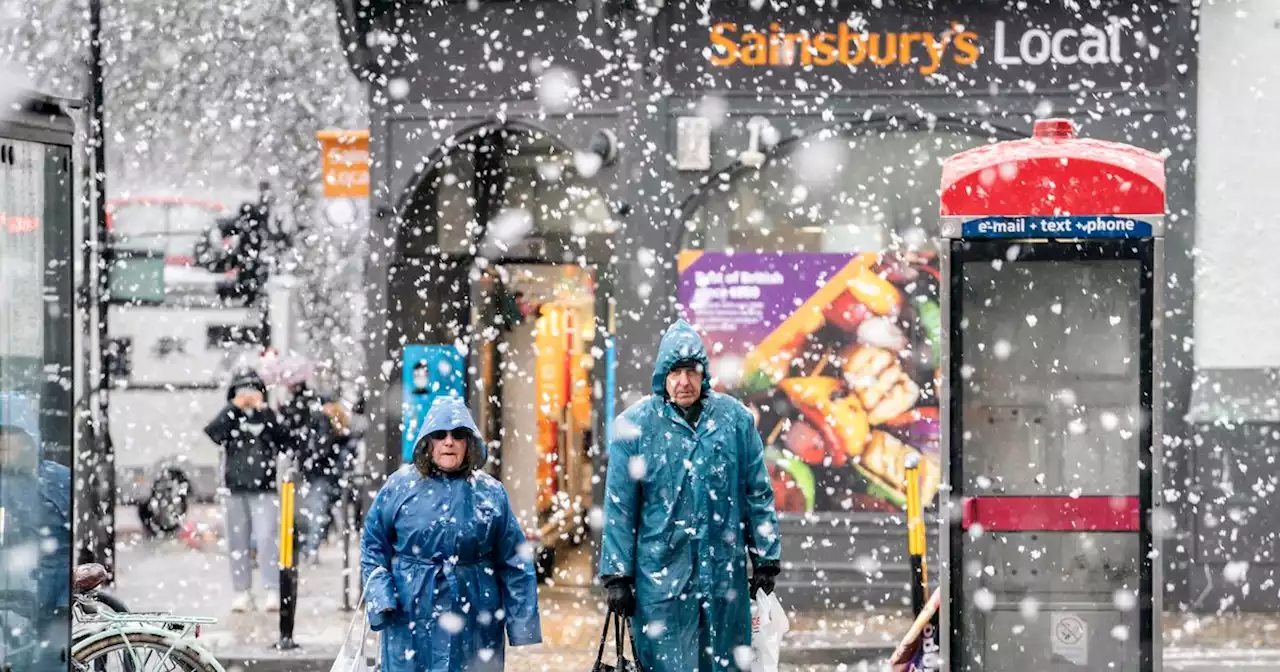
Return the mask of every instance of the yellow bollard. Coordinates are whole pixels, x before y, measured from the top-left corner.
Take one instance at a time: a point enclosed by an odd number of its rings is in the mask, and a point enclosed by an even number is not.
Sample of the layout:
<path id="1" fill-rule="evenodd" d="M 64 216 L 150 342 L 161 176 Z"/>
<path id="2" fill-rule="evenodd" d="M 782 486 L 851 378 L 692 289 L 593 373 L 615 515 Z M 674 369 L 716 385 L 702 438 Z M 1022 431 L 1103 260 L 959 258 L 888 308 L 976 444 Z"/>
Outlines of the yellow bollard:
<path id="1" fill-rule="evenodd" d="M 926 531 L 923 515 L 923 508 L 921 500 L 920 471 L 921 457 L 920 453 L 913 453 L 906 458 L 906 489 L 908 548 L 911 570 L 911 599 L 912 613 L 918 615 L 924 607 L 927 578 L 924 555 L 926 550 Z"/>
<path id="2" fill-rule="evenodd" d="M 293 638 L 297 596 L 297 571 L 294 563 L 295 484 L 289 477 L 281 484 L 280 499 L 281 512 L 279 550 L 280 592 L 281 599 L 279 625 L 279 640 L 275 648 L 282 650 L 288 650 L 298 648 Z"/>
<path id="3" fill-rule="evenodd" d="M 282 484 L 281 491 L 281 508 L 279 548 L 280 552 L 279 565 L 281 569 L 289 569 L 293 567 L 294 508 L 294 497 L 296 486 L 292 481 L 287 481 Z"/>

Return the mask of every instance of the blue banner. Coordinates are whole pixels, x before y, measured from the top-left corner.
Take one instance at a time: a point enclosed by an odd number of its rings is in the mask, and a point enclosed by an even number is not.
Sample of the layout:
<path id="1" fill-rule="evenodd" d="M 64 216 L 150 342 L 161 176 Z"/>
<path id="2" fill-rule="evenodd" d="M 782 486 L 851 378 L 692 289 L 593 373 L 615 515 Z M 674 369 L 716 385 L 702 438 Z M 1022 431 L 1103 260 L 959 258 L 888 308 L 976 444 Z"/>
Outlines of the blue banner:
<path id="1" fill-rule="evenodd" d="M 464 355 L 453 345 L 405 345 L 402 352 L 402 458 L 406 463 L 412 461 L 413 448 L 417 433 L 433 401 L 440 395 L 465 396 L 465 381 L 466 361 Z"/>
<path id="2" fill-rule="evenodd" d="M 963 222 L 961 234 L 965 238 L 1148 238 L 1153 236 L 1153 228 L 1150 222 L 1126 216 L 993 216 Z"/>

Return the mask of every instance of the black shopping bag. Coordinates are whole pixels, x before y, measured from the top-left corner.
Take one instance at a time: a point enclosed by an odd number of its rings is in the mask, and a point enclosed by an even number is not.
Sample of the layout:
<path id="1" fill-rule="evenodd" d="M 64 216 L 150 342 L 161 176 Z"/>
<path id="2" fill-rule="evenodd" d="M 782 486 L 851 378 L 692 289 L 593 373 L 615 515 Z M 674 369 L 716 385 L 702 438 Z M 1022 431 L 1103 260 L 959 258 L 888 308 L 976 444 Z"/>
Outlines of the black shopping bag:
<path id="1" fill-rule="evenodd" d="M 641 672 L 637 662 L 628 660 L 625 656 L 624 637 L 630 637 L 632 651 L 635 651 L 634 639 L 627 626 L 628 619 L 611 611 L 606 617 L 598 652 L 592 672 Z M 604 662 L 604 654 L 610 628 L 611 620 L 614 625 L 614 634 L 616 657 L 616 665 L 611 665 Z"/>

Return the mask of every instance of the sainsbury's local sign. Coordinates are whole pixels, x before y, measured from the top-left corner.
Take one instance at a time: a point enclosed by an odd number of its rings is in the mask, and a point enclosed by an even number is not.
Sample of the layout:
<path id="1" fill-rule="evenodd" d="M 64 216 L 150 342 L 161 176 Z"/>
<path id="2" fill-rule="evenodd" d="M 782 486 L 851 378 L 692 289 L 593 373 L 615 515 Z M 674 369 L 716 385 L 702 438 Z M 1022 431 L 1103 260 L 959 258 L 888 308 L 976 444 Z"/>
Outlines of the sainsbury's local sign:
<path id="1" fill-rule="evenodd" d="M 1052 10 L 1053 3 L 1027 3 L 1035 6 L 1018 14 L 970 4 L 970 14 L 930 17 L 887 10 L 853 15 L 829 12 L 830 16 L 816 16 L 814 11 L 743 11 L 719 15 L 689 13 L 684 44 L 694 47 L 691 53 L 672 59 L 671 80 L 713 86 L 774 83 L 787 87 L 818 84 L 821 78 L 834 79 L 836 91 L 843 85 L 888 88 L 928 87 L 949 82 L 983 87 L 991 83 L 1013 84 L 1032 82 L 1066 87 L 1083 78 L 1093 86 L 1107 87 L 1125 82 L 1158 82 L 1163 78 L 1161 52 L 1167 3 L 1145 3 L 1124 17 L 1099 11 L 1078 14 Z"/>
<path id="2" fill-rule="evenodd" d="M 926 31 L 858 31 L 843 23 L 831 31 L 811 32 L 788 32 L 778 23 L 772 23 L 766 31 L 743 29 L 736 23 L 724 22 L 712 26 L 709 32 L 708 58 L 713 66 L 745 65 L 750 66 L 895 66 L 916 68 L 921 75 L 932 75 L 948 63 L 963 66 L 974 65 L 987 53 L 998 65 L 1039 65 L 1050 62 L 1063 65 L 1122 63 L 1125 57 L 1122 48 L 1123 32 L 1118 23 L 1101 27 L 1089 25 L 1052 31 L 1036 28 L 1017 31 L 1001 20 L 995 23 L 990 49 L 985 48 L 983 37 L 977 32 L 958 25 L 937 33 Z"/>

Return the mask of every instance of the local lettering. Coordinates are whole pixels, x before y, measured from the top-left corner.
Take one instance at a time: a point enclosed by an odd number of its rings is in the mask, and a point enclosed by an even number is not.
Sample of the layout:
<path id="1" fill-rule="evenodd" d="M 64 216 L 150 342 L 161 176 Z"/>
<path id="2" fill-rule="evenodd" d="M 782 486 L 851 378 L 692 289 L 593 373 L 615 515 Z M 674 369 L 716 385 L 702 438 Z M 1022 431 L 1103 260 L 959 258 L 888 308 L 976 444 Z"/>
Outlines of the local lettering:
<path id="1" fill-rule="evenodd" d="M 1060 65 L 1122 63 L 1120 25 L 1112 24 L 1104 29 L 1089 25 L 1079 28 L 1065 28 L 1051 32 L 1037 28 L 1026 30 L 1018 36 L 1011 36 L 1005 21 L 997 21 L 995 26 L 994 47 L 994 61 L 1000 65 L 1040 65 L 1050 62 Z"/>
<path id="2" fill-rule="evenodd" d="M 957 24 L 941 31 L 859 31 L 843 23 L 831 31 L 788 31 L 780 23 L 771 23 L 766 31 L 753 30 L 731 22 L 716 23 L 709 29 L 708 59 L 713 66 L 724 67 L 737 65 L 774 67 L 843 65 L 850 67 L 914 66 L 922 76 L 934 75 L 946 65 L 971 66 L 987 55 L 995 64 L 1003 66 L 1057 64 L 1062 65 L 1123 63 L 1121 25 L 1113 23 L 1103 27 L 1088 25 L 1049 30 L 1034 27 L 1020 30 L 1001 20 L 996 22 L 991 44 L 986 44 L 979 33 Z"/>

